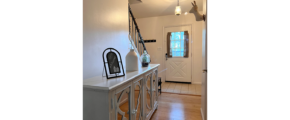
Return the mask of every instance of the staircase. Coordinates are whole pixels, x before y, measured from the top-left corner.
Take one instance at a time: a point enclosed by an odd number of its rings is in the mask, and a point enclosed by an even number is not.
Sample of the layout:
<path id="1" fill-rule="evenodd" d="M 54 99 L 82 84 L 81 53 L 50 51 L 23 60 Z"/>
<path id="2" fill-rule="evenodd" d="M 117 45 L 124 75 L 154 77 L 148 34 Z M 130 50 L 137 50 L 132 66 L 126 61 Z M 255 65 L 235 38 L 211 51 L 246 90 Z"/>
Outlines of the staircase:
<path id="1" fill-rule="evenodd" d="M 140 57 L 144 52 L 145 50 L 148 54 L 148 50 L 147 52 L 143 39 L 141 35 L 140 30 L 138 26 L 134 16 L 130 7 L 130 5 L 128 5 L 129 15 L 128 17 L 129 21 L 129 36 L 128 36 L 131 42 L 132 43 L 136 53 L 137 53 L 140 61 L 141 61 Z"/>

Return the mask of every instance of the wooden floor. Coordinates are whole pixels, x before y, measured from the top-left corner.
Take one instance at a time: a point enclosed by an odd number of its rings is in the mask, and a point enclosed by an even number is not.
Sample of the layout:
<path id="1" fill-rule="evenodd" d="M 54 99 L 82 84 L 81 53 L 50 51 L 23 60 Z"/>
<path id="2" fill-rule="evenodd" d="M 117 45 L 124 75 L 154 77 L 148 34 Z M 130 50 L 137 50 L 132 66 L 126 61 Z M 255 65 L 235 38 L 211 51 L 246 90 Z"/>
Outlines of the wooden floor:
<path id="1" fill-rule="evenodd" d="M 201 95 L 201 85 L 199 84 L 193 84 L 179 83 L 167 82 L 163 82 L 161 86 L 162 86 L 161 88 L 162 94 L 163 92 L 172 93 L 184 94 L 197 95 Z"/>
<path id="2" fill-rule="evenodd" d="M 184 95 L 169 93 L 161 93 L 163 94 L 159 95 L 158 102 L 158 108 L 154 113 L 151 118 L 151 120 L 202 120 L 201 113 L 200 114 L 201 102 L 201 97 L 199 96 Z"/>
<path id="3" fill-rule="evenodd" d="M 150 120 L 202 120 L 200 112 L 201 104 L 201 96 L 195 96 L 182 94 L 170 93 L 163 93 L 158 95 L 158 107 L 156 111 L 152 115 Z M 129 110 L 128 101 L 120 106 L 121 111 L 128 111 Z M 135 91 L 135 97 L 134 104 L 137 105 L 137 96 L 139 91 Z M 140 108 L 139 108 L 136 115 L 137 115 L 136 118 L 139 118 L 140 110 Z M 122 120 L 122 115 L 118 114 L 118 120 Z M 124 117 L 129 118 L 129 114 L 126 113 Z"/>

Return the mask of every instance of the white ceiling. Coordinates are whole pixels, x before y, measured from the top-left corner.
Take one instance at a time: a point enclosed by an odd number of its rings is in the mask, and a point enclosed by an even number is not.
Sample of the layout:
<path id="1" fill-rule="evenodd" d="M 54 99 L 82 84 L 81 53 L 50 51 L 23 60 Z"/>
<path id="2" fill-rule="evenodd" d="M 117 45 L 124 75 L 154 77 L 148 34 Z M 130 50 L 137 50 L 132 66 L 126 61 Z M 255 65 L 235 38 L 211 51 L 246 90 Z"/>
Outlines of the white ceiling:
<path id="1" fill-rule="evenodd" d="M 151 17 L 169 15 L 174 15 L 175 13 L 175 8 L 177 5 L 177 0 L 141 0 L 141 3 L 140 0 L 129 0 L 130 6 L 134 15 L 135 18 L 140 18 Z M 179 0 L 179 4 L 181 7 L 182 13 L 188 12 L 192 7 L 191 1 L 192 2 L 194 1 L 192 0 Z M 203 10 L 202 5 L 202 0 L 195 0 L 197 4 L 199 12 Z"/>

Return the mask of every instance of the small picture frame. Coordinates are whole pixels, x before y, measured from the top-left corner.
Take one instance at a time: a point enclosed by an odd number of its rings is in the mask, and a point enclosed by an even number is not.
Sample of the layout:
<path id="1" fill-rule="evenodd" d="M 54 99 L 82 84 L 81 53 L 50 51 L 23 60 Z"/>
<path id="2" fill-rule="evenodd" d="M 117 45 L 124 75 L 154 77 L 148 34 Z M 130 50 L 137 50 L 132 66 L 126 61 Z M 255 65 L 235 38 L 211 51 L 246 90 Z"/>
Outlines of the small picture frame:
<path id="1" fill-rule="evenodd" d="M 105 71 L 107 79 L 119 77 L 121 76 L 125 76 L 124 68 L 123 67 L 121 56 L 119 52 L 117 50 L 113 48 L 108 48 L 104 50 L 103 55 L 104 68 L 103 71 L 104 69 L 103 73 Z"/>

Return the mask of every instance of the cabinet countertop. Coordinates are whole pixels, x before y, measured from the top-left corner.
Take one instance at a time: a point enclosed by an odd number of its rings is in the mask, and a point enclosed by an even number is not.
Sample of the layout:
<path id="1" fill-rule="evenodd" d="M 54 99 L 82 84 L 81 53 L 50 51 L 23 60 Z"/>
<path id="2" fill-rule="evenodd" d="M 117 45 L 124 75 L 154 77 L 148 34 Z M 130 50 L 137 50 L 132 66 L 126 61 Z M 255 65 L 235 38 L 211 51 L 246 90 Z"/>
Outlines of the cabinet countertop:
<path id="1" fill-rule="evenodd" d="M 109 90 L 113 89 L 118 86 L 131 80 L 139 76 L 140 75 L 144 74 L 146 72 L 158 67 L 161 64 L 149 64 L 148 67 L 139 67 L 139 70 L 137 71 L 128 72 L 128 70 L 125 74 L 125 76 L 121 77 L 114 78 L 108 79 L 106 77 L 98 76 L 90 78 L 83 80 L 83 88 L 88 88 L 102 90 Z"/>

